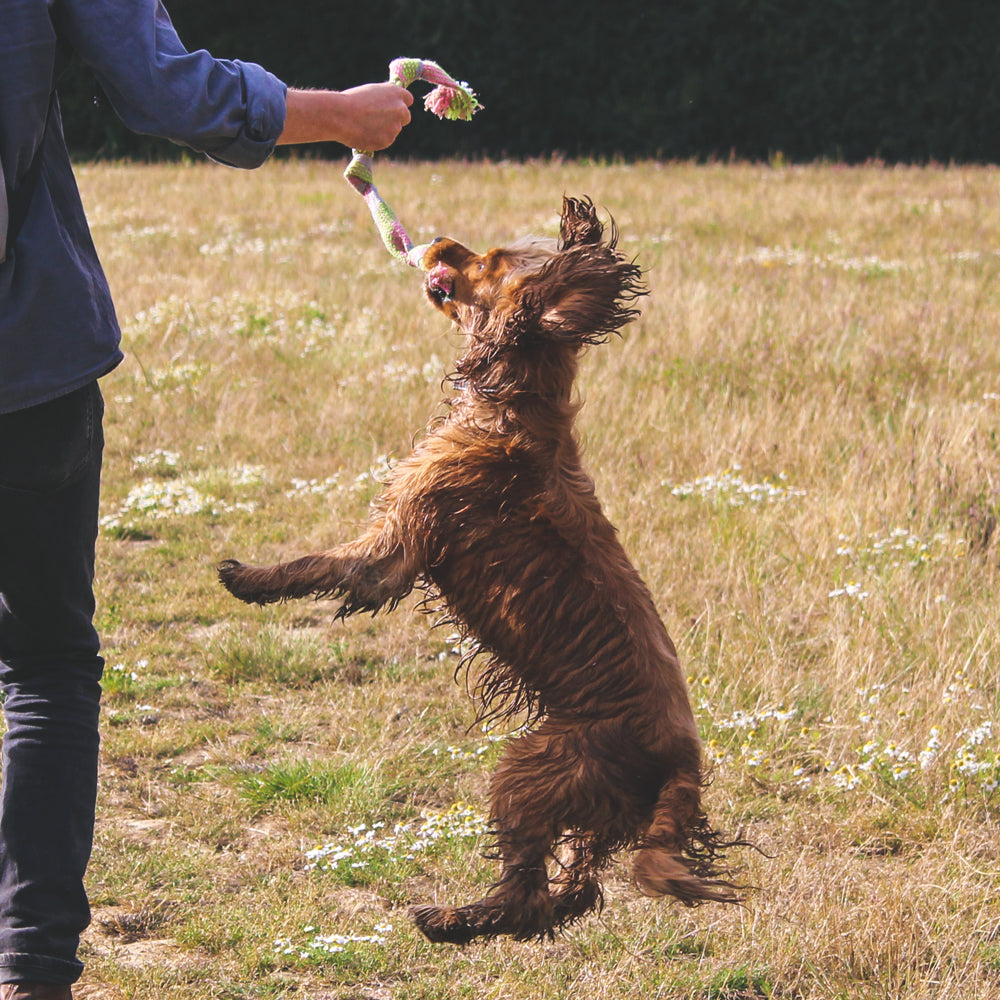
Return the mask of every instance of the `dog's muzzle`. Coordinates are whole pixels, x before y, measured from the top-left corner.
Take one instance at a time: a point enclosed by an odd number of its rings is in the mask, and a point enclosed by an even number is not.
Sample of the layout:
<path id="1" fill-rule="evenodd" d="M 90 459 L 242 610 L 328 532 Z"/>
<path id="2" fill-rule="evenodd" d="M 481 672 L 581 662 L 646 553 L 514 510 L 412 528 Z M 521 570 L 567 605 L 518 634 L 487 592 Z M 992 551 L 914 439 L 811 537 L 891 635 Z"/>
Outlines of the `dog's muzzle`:
<path id="1" fill-rule="evenodd" d="M 429 296 L 437 303 L 451 302 L 454 294 L 454 272 L 444 264 L 439 262 L 430 269 L 425 279 L 425 288 Z"/>

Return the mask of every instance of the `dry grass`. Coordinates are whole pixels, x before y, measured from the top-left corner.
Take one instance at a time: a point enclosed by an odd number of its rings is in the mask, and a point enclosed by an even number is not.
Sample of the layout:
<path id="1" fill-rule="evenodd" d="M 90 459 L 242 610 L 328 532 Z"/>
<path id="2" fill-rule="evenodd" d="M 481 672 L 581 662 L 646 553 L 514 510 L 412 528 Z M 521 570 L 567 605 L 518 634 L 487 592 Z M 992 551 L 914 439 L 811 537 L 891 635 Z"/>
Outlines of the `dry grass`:
<path id="1" fill-rule="evenodd" d="M 600 495 L 660 605 L 687 667 L 716 778 L 708 799 L 713 821 L 758 843 L 768 856 L 745 852 L 746 907 L 685 910 L 639 898 L 621 875 L 612 881 L 605 914 L 546 947 L 501 942 L 453 952 L 421 942 L 401 912 L 418 899 L 467 899 L 492 877 L 471 828 L 449 809 L 478 804 L 498 745 L 474 730 L 449 639 L 413 610 L 337 626 L 325 605 L 302 604 L 261 611 L 234 605 L 214 582 L 218 558 L 274 559 L 347 537 L 363 517 L 386 459 L 403 455 L 436 406 L 457 339 L 421 301 L 416 274 L 389 259 L 337 165 L 285 162 L 248 175 L 205 165 L 83 167 L 80 181 L 120 308 L 129 360 L 106 381 L 108 443 L 98 609 L 108 663 L 102 804 L 90 884 L 97 918 L 87 940 L 81 998 L 230 998 L 631 997 L 988 998 L 1000 992 L 997 719 L 1000 364 L 996 170 L 671 165 L 483 164 L 401 165 L 382 163 L 378 183 L 418 242 L 441 232 L 480 247 L 555 227 L 561 194 L 588 194 L 618 219 L 624 247 L 646 267 L 652 294 L 622 340 L 593 350 L 583 366 L 581 432 Z M 342 852 L 337 865 L 309 868 L 310 848 Z"/>

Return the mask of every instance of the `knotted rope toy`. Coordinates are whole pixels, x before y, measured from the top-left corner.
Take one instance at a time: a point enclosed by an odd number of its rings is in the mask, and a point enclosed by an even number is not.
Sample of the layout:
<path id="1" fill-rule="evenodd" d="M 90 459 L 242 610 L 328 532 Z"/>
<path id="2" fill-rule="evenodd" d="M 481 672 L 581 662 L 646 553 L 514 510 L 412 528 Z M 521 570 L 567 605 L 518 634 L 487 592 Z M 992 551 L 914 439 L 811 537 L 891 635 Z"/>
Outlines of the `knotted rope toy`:
<path id="1" fill-rule="evenodd" d="M 467 84 L 454 79 L 433 61 L 410 58 L 400 58 L 392 61 L 389 68 L 389 81 L 406 88 L 419 80 L 434 84 L 435 88 L 425 98 L 424 107 L 442 119 L 468 121 L 481 106 L 475 94 Z M 345 178 L 364 198 L 385 246 L 393 256 L 413 267 L 419 268 L 427 245 L 415 246 L 393 211 L 380 195 L 373 181 L 373 153 L 354 149 L 351 160 L 344 174 Z"/>

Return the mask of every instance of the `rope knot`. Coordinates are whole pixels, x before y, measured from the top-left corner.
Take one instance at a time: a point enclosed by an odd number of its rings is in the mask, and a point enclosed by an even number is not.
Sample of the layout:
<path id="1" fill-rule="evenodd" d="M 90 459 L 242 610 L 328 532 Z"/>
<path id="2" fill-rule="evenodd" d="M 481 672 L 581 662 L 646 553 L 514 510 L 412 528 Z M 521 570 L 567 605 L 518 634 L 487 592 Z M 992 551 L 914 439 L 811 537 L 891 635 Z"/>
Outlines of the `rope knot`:
<path id="1" fill-rule="evenodd" d="M 442 119 L 468 121 L 482 106 L 469 85 L 454 79 L 433 61 L 410 58 L 400 58 L 392 61 L 389 68 L 389 81 L 407 88 L 419 80 L 436 85 L 424 100 L 424 107 Z M 420 267 L 426 246 L 415 247 L 393 211 L 381 197 L 374 183 L 373 168 L 373 153 L 352 149 L 352 158 L 343 176 L 365 199 L 385 246 L 393 256 L 413 267 Z"/>

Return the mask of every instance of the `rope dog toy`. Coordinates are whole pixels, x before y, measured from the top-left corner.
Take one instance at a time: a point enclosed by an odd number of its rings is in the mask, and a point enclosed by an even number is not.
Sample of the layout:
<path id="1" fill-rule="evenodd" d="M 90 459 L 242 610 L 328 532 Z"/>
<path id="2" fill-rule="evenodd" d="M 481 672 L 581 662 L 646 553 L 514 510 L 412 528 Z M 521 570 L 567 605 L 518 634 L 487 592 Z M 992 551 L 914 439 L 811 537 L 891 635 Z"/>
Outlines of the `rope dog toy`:
<path id="1" fill-rule="evenodd" d="M 425 98 L 424 107 L 442 119 L 468 121 L 481 106 L 475 94 L 467 84 L 454 79 L 433 61 L 411 58 L 400 58 L 392 61 L 389 68 L 389 81 L 405 88 L 419 80 L 434 84 L 435 88 Z M 393 211 L 380 195 L 373 181 L 373 153 L 354 149 L 350 163 L 344 173 L 345 178 L 364 198 L 385 246 L 392 255 L 412 267 L 420 267 L 427 244 L 415 247 Z"/>

